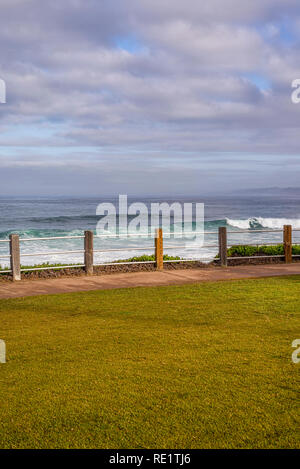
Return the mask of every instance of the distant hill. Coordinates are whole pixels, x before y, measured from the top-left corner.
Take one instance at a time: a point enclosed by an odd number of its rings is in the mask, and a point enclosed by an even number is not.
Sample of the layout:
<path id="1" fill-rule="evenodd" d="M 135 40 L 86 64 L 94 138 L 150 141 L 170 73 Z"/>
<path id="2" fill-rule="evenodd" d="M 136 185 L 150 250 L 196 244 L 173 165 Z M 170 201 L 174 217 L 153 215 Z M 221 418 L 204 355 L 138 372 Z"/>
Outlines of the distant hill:
<path id="1" fill-rule="evenodd" d="M 300 198 L 300 187 L 289 187 L 285 188 L 279 187 L 270 187 L 268 188 L 254 188 L 244 189 L 238 190 L 233 192 L 233 194 L 246 195 L 271 195 L 269 196 L 278 195 L 294 196 L 299 196 Z"/>

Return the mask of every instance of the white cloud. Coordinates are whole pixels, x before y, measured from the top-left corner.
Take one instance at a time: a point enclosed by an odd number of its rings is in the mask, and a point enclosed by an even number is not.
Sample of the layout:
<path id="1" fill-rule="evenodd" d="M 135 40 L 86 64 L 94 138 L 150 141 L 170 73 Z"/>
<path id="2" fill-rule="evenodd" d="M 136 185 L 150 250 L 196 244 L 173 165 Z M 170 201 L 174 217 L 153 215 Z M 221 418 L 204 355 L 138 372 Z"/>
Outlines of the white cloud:
<path id="1" fill-rule="evenodd" d="M 0 143 L 3 147 L 18 146 L 41 149 L 41 155 L 48 147 L 69 148 L 71 153 L 62 155 L 66 162 L 73 160 L 71 154 L 76 147 L 98 147 L 98 158 L 103 158 L 107 149 L 121 155 L 131 152 L 138 160 L 148 152 L 152 159 L 159 150 L 170 162 L 174 161 L 174 152 L 181 152 L 183 162 L 188 152 L 193 152 L 200 161 L 207 152 L 234 152 L 242 157 L 243 153 L 299 154 L 298 131 L 300 107 L 290 104 L 291 81 L 299 76 L 300 60 L 298 51 L 300 11 L 300 3 L 293 0 L 254 0 L 248 3 L 237 0 L 211 0 L 207 2 L 172 0 L 162 2 L 157 0 L 102 1 L 88 0 L 45 1 L 41 9 L 38 0 L 1 1 L 0 57 L 0 76 L 7 82 L 7 104 L 0 108 Z M 293 41 L 287 40 L 281 24 L 288 18 Z M 126 38 L 134 38 L 132 47 L 126 49 Z M 259 86 L 260 78 L 270 84 L 267 89 Z M 10 156 L 6 154 L 0 158 L 9 162 Z M 26 127 L 36 130 L 26 135 Z M 45 132 L 45 127 L 51 128 L 51 134 Z"/>

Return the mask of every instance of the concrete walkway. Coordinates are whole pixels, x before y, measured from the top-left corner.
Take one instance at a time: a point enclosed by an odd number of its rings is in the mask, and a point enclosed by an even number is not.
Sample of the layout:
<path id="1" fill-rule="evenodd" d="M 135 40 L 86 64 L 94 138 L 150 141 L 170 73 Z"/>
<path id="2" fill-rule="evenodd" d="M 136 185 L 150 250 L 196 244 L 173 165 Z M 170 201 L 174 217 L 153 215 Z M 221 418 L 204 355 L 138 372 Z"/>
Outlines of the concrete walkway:
<path id="1" fill-rule="evenodd" d="M 15 283 L 7 282 L 0 283 L 0 299 L 51 294 L 66 293 L 80 291 L 111 289 L 144 286 L 180 285 L 210 281 L 239 280 L 240 279 L 292 275 L 300 275 L 300 263 L 296 264 L 254 265 L 247 265 L 223 268 L 216 267 L 204 269 L 196 269 L 176 270 L 156 272 L 120 273 L 121 274 L 102 275 L 87 277 L 65 277 L 54 279 L 23 280 Z"/>

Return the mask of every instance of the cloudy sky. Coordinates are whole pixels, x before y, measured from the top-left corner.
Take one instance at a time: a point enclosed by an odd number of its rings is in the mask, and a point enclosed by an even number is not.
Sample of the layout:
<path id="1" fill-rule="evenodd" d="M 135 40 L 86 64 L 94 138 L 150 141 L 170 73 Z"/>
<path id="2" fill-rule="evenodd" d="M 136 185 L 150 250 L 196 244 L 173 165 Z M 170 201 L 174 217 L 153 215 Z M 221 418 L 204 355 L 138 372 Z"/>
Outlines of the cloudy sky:
<path id="1" fill-rule="evenodd" d="M 0 104 L 0 195 L 61 195 L 162 194 L 170 195 L 224 192 L 246 188 L 299 185 L 300 153 L 300 106 L 291 102 L 291 82 L 300 76 L 300 0 L 42 0 L 0 0 L 0 78 L 5 80 L 7 88 L 7 104 Z"/>

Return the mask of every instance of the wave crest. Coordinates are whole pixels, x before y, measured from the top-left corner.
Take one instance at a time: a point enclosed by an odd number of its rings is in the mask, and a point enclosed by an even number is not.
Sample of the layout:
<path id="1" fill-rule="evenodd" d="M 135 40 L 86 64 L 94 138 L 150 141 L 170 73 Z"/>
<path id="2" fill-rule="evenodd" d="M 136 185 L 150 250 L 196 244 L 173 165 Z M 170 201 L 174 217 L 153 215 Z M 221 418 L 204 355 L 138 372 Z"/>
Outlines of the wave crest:
<path id="1" fill-rule="evenodd" d="M 275 218 L 252 217 L 244 220 L 242 219 L 226 219 L 227 224 L 234 227 L 245 230 L 258 229 L 264 228 L 273 229 L 282 229 L 284 225 L 291 225 L 295 229 L 300 229 L 300 219 Z"/>

